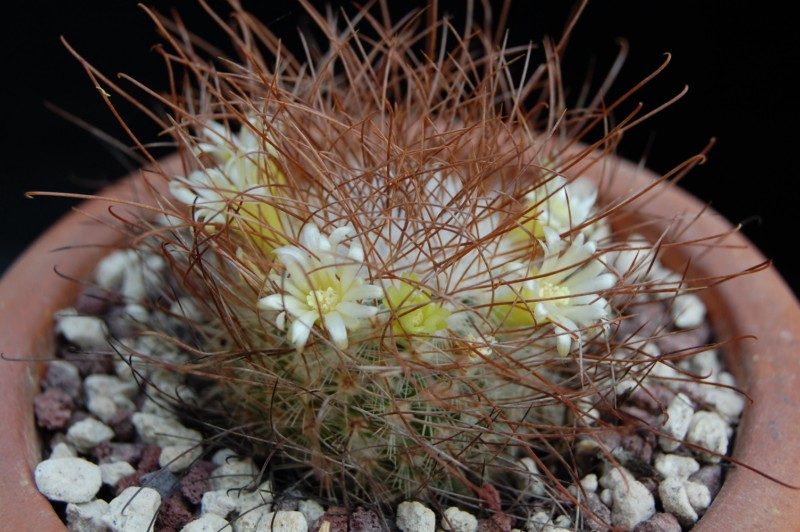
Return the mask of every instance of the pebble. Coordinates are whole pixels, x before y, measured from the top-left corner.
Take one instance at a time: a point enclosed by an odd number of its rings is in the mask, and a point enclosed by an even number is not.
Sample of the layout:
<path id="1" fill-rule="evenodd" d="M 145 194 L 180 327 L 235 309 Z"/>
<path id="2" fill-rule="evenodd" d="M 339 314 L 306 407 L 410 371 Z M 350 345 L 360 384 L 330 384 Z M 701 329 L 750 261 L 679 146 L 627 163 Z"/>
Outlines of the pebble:
<path id="1" fill-rule="evenodd" d="M 139 392 L 139 387 L 135 381 L 126 381 L 114 375 L 97 374 L 86 377 L 83 386 L 88 399 L 99 396 L 111 398 L 115 398 L 121 396 L 131 400 L 135 399 Z"/>
<path id="2" fill-rule="evenodd" d="M 177 493 L 163 501 L 159 510 L 156 525 L 156 530 L 163 532 L 173 532 L 181 529 L 196 518 L 189 506 L 179 493 Z"/>
<path id="3" fill-rule="evenodd" d="M 686 439 L 689 442 L 700 447 L 721 455 L 725 455 L 727 453 L 729 441 L 728 435 L 729 427 L 727 423 L 720 415 L 713 412 L 705 411 L 698 411 L 693 415 Z M 707 452 L 699 452 L 698 454 L 701 460 L 708 463 L 717 463 L 722 459 L 718 456 Z"/>
<path id="4" fill-rule="evenodd" d="M 102 443 L 110 441 L 114 436 L 114 431 L 109 426 L 94 418 L 87 418 L 74 424 L 67 430 L 67 440 L 80 452 L 87 452 L 94 447 Z"/>
<path id="5" fill-rule="evenodd" d="M 684 485 L 689 502 L 694 510 L 701 513 L 710 506 L 712 499 L 711 494 L 707 486 L 695 482 L 687 481 Z"/>
<path id="6" fill-rule="evenodd" d="M 270 513 L 270 509 L 267 507 L 255 509 L 243 514 L 241 514 L 231 522 L 233 527 L 234 532 L 253 532 L 260 531 L 259 525 L 261 518 Z"/>
<path id="7" fill-rule="evenodd" d="M 103 483 L 115 487 L 121 478 L 131 475 L 137 471 L 134 468 L 129 462 L 120 461 L 101 464 L 99 466 Z"/>
<path id="8" fill-rule="evenodd" d="M 197 519 L 191 522 L 181 529 L 181 532 L 231 532 L 233 529 L 228 521 L 218 515 L 212 514 L 204 514 Z"/>
<path id="9" fill-rule="evenodd" d="M 274 495 L 270 481 L 265 481 L 255 490 L 250 491 L 232 488 L 231 495 L 236 501 L 236 510 L 240 515 L 255 511 L 263 513 L 272 511 L 271 503 L 274 501 Z"/>
<path id="10" fill-rule="evenodd" d="M 676 517 L 668 513 L 658 513 L 646 521 L 641 523 L 635 527 L 634 532 L 681 532 L 682 529 Z"/>
<path id="11" fill-rule="evenodd" d="M 109 503 L 108 510 L 101 520 L 114 532 L 146 532 L 152 528 L 161 503 L 161 497 L 155 490 L 144 487 L 128 487 L 118 496 Z"/>
<path id="12" fill-rule="evenodd" d="M 77 457 L 77 451 L 69 444 L 65 442 L 59 442 L 52 446 L 50 457 L 49 455 L 50 459 L 62 458 Z"/>
<path id="13" fill-rule="evenodd" d="M 674 515 L 683 527 L 688 527 L 694 524 L 698 520 L 699 516 L 689 501 L 688 495 L 686 491 L 684 481 L 674 478 L 667 478 L 659 484 L 658 493 L 664 510 Z"/>
<path id="14" fill-rule="evenodd" d="M 227 491 L 217 490 L 212 490 L 203 494 L 201 502 L 201 511 L 203 514 L 208 513 L 212 513 L 225 518 L 236 509 L 237 505 L 236 499 L 230 496 Z"/>
<path id="15" fill-rule="evenodd" d="M 305 518 L 301 512 L 297 511 L 278 511 L 276 512 L 269 512 L 263 515 L 259 521 L 257 531 L 260 532 L 307 532 L 308 526 Z"/>
<path id="16" fill-rule="evenodd" d="M 697 472 L 689 477 L 689 480 L 706 486 L 709 491 L 712 498 L 716 496 L 722 484 L 722 468 L 720 464 L 705 465 Z"/>
<path id="17" fill-rule="evenodd" d="M 399 530 L 406 532 L 435 532 L 435 516 L 434 512 L 419 502 L 415 501 L 411 502 L 405 501 L 398 505 L 396 516 L 396 524 Z"/>
<path id="18" fill-rule="evenodd" d="M 475 532 L 479 526 L 475 516 L 456 507 L 449 507 L 444 513 L 444 517 L 442 520 L 441 526 L 443 530 L 457 532 Z"/>
<path id="19" fill-rule="evenodd" d="M 72 416 L 74 407 L 73 399 L 67 394 L 56 388 L 50 388 L 34 397 L 33 403 L 37 425 L 46 429 L 55 431 L 60 430 L 66 427 Z"/>
<path id="20" fill-rule="evenodd" d="M 248 458 L 230 458 L 222 465 L 221 465 L 212 472 L 209 478 L 210 485 L 213 490 L 240 490 L 251 485 L 252 482 L 259 472 L 252 459 Z"/>
<path id="21" fill-rule="evenodd" d="M 85 503 L 68 503 L 65 512 L 69 532 L 106 532 L 107 528 L 102 519 L 108 508 L 108 503 L 100 499 L 95 499 Z"/>
<path id="22" fill-rule="evenodd" d="M 667 419 L 663 426 L 663 432 L 669 435 L 669 437 L 659 437 L 659 445 L 661 449 L 668 452 L 676 450 L 681 445 L 681 441 L 685 438 L 692 420 L 695 410 L 692 402 L 684 393 L 678 393 L 670 402 L 667 408 Z"/>
<path id="23" fill-rule="evenodd" d="M 632 474 L 623 467 L 608 466 L 608 470 L 600 480 L 600 485 L 610 490 L 611 501 L 612 525 L 623 528 L 631 529 L 639 523 L 648 519 L 655 514 L 655 500 L 650 491 L 641 483 L 634 478 Z"/>
<path id="24" fill-rule="evenodd" d="M 685 293 L 675 297 L 670 307 L 670 313 L 674 321 L 674 324 L 677 328 L 682 329 L 697 327 L 704 323 L 706 314 L 706 308 L 702 301 L 697 295 L 690 293 Z"/>
<path id="25" fill-rule="evenodd" d="M 82 349 L 87 350 L 101 348 L 107 348 L 108 344 L 107 338 L 108 332 L 105 323 L 99 318 L 92 316 L 81 316 L 73 309 L 69 308 L 58 312 L 56 315 L 56 331 L 60 333 L 71 343 Z"/>
<path id="26" fill-rule="evenodd" d="M 311 525 L 324 515 L 325 511 L 323 506 L 313 499 L 307 499 L 305 500 L 301 500 L 298 505 L 298 509 L 306 518 L 307 523 Z"/>
<path id="27" fill-rule="evenodd" d="M 371 510 L 367 510 L 363 508 L 357 508 L 351 515 L 349 521 L 349 530 L 355 532 L 355 531 L 364 532 L 384 532 L 384 528 L 381 520 L 375 512 Z"/>
<path id="28" fill-rule="evenodd" d="M 95 280 L 100 287 L 110 291 L 116 291 L 121 285 L 126 270 L 126 266 L 129 261 L 128 250 L 122 250 L 111 253 L 99 262 L 94 274 Z"/>
<path id="29" fill-rule="evenodd" d="M 580 481 L 581 486 L 585 492 L 596 492 L 598 488 L 598 478 L 596 474 L 590 473 L 582 478 Z"/>
<path id="30" fill-rule="evenodd" d="M 517 466 L 513 472 L 517 479 L 517 484 L 521 491 L 525 496 L 534 498 L 541 497 L 546 493 L 546 484 L 542 481 L 540 472 L 537 464 L 533 458 L 529 457 L 524 457 L 518 461 Z"/>
<path id="31" fill-rule="evenodd" d="M 158 469 L 141 475 L 140 480 L 141 486 L 150 488 L 158 493 L 162 499 L 167 500 L 180 489 L 180 482 L 178 478 L 167 469 Z M 140 472 L 143 469 L 140 463 Z"/>
<path id="32" fill-rule="evenodd" d="M 145 443 L 155 444 L 163 448 L 168 446 L 177 445 L 199 444 L 202 440 L 202 436 L 198 431 L 184 427 L 177 419 L 141 412 L 137 412 L 132 415 L 131 419 L 139 435 Z"/>
<path id="33" fill-rule="evenodd" d="M 79 397 L 82 385 L 79 369 L 75 364 L 62 360 L 53 360 L 48 364 L 47 371 L 42 383 L 43 389 L 49 389 L 54 388 L 59 390 L 70 396 L 73 400 Z"/>
<path id="34" fill-rule="evenodd" d="M 654 464 L 655 469 L 665 478 L 672 478 L 684 481 L 700 469 L 699 463 L 694 459 L 690 457 L 671 454 L 660 454 L 656 456 Z"/>
<path id="35" fill-rule="evenodd" d="M 58 458 L 45 460 L 39 463 L 34 472 L 34 477 L 37 487 L 42 494 L 50 500 L 71 503 L 85 503 L 91 501 L 99 491 L 102 484 L 102 478 L 100 468 L 95 464 L 81 458 Z"/>
<path id="36" fill-rule="evenodd" d="M 159 466 L 168 468 L 171 472 L 176 473 L 184 471 L 192 466 L 202 455 L 203 451 L 203 447 L 199 445 L 172 445 L 163 447 L 159 460 Z"/>

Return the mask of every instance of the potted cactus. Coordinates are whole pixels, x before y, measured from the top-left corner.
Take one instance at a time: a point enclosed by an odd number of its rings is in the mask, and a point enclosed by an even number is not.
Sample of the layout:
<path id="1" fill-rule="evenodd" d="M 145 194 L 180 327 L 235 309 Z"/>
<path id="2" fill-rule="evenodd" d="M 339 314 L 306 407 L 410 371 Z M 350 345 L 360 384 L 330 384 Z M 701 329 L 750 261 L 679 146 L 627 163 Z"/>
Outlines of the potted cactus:
<path id="1" fill-rule="evenodd" d="M 443 20 L 425 23 L 413 15 L 390 27 L 361 9 L 355 22 L 340 23 L 306 7 L 329 43 L 304 63 L 282 49 L 266 27 L 237 7 L 229 30 L 241 58 L 219 62 L 206 58 L 182 26 L 152 14 L 173 51 L 165 55 L 174 72 L 185 71 L 185 89 L 158 97 L 170 114 L 159 122 L 180 153 L 167 161 L 152 159 L 146 171 L 82 209 L 95 221 L 92 231 L 74 237 L 75 215 L 31 252 L 70 244 L 75 268 L 51 277 L 55 292 L 39 290 L 47 305 L 24 311 L 19 306 L 50 271 L 50 263 L 33 270 L 24 260 L 3 280 L 10 313 L 3 350 L 7 358 L 50 358 L 52 327 L 50 317 L 74 300 L 78 279 L 96 284 L 125 316 L 126 334 L 117 334 L 103 314 L 108 356 L 118 362 L 111 372 L 142 384 L 152 404 L 136 403 L 127 411 L 145 443 L 159 444 L 162 469 L 184 475 L 222 440 L 269 465 L 270 485 L 312 493 L 330 509 L 308 525 L 332 529 L 335 506 L 364 507 L 385 527 L 390 519 L 404 530 L 433 530 L 426 513 L 412 514 L 407 506 L 420 501 L 439 510 L 438 523 L 452 529 L 463 508 L 501 529 L 538 526 L 559 507 L 563 526 L 632 528 L 669 509 L 687 527 L 706 510 L 694 499 L 711 497 L 710 488 L 687 477 L 676 481 L 632 451 L 632 441 L 696 469 L 722 461 L 737 464 L 699 525 L 715 531 L 737 515 L 729 509 L 739 497 L 766 497 L 768 513 L 756 522 L 797 523 L 773 461 L 758 454 L 765 447 L 779 448 L 790 439 L 792 391 L 777 368 L 792 367 L 790 329 L 798 305 L 777 276 L 734 230 L 669 183 L 702 159 L 699 155 L 659 178 L 612 155 L 624 132 L 640 120 L 636 111 L 608 126 L 623 100 L 573 109 L 558 82 L 559 43 L 545 42 L 542 64 L 534 66 L 531 49 L 505 49 L 485 32 L 459 34 Z M 3 482 L 29 481 L 36 454 L 31 411 L 38 366 L 4 361 L 3 383 L 22 411 L 3 440 L 22 442 L 26 457 Z M 692 428 L 724 419 L 735 424 L 748 394 L 754 401 L 742 418 L 734 458 L 727 458 L 729 436 L 697 437 Z M 160 409 L 180 417 L 182 443 L 168 442 L 149 424 Z M 287 517 L 276 511 L 229 511 L 233 528 L 255 515 L 266 522 Z M 81 59 L 105 102 L 119 87 Z M 58 522 L 39 499 L 37 513 L 25 514 L 44 530 Z M 79 312 L 59 317 L 59 331 L 74 346 L 82 347 L 66 323 Z M 257 472 L 229 490 L 252 493 Z M 727 369 L 709 362 L 716 347 L 725 349 Z M 751 343 L 733 339 L 757 332 L 761 337 L 755 356 Z M 118 528 L 122 513 L 100 517 L 107 526 Z M 606 502 L 591 485 L 591 475 L 600 476 Z M 715 336 L 703 336 L 706 307 Z M 97 265 L 109 244 L 122 250 Z M 639 489 L 639 509 L 622 500 Z M 677 422 L 683 404 L 691 407 L 684 426 Z M 742 486 L 760 486 L 756 495 L 741 495 Z M 652 495 L 643 476 L 660 480 Z M 5 501 L 15 502 L 23 493 L 11 489 Z M 780 390 L 784 407 L 769 401 Z"/>

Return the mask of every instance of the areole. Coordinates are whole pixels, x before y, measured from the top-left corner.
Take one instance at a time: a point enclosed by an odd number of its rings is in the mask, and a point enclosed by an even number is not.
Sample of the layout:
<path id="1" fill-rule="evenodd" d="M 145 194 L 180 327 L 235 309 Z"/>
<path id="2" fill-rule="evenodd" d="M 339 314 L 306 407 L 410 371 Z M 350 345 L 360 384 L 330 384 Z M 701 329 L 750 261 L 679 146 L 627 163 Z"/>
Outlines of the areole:
<path id="1" fill-rule="evenodd" d="M 121 181 L 61 220 L 32 245 L 0 281 L 0 371 L 0 386 L 5 403 L 0 412 L 0 520 L 5 530 L 64 530 L 64 525 L 33 483 L 32 471 L 40 458 L 39 440 L 34 421 L 32 403 L 45 363 L 34 361 L 52 357 L 54 312 L 72 303 L 81 287 L 78 280 L 87 278 L 121 235 L 113 228 L 96 220 L 105 216 L 114 200 L 148 197 L 140 172 Z M 751 335 L 759 337 L 728 343 L 725 355 L 728 366 L 753 402 L 745 411 L 736 438 L 732 458 L 756 470 L 788 482 L 800 477 L 800 461 L 789 459 L 800 452 L 800 386 L 795 385 L 800 371 L 797 347 L 800 336 L 800 304 L 775 270 L 770 268 L 717 285 L 703 294 L 716 336 L 721 341 Z M 795 491 L 744 467 L 732 467 L 718 496 L 694 530 L 705 531 L 742 530 L 788 530 L 800 527 L 800 508 Z M 658 232 L 680 215 L 702 214 L 680 234 L 683 241 L 729 232 L 730 224 L 687 193 L 671 185 L 660 185 L 637 210 L 638 220 L 656 221 L 650 226 Z M 724 240 L 725 247 L 707 249 L 700 246 L 690 260 L 693 277 L 712 277 L 746 270 L 766 260 L 740 233 L 733 233 Z M 652 185 L 655 175 L 628 161 L 608 155 L 603 164 L 590 166 L 585 173 L 599 179 L 604 174 L 601 191 L 605 199 L 626 196 Z M 160 170 L 169 175 L 181 166 L 175 156 L 164 161 Z"/>

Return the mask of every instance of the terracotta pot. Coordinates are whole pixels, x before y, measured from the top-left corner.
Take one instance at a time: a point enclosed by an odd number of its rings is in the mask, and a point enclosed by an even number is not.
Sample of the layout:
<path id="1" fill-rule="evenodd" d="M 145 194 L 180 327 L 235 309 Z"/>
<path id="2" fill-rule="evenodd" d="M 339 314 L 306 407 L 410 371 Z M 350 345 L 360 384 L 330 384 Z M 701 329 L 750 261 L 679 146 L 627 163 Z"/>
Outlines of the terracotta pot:
<path id="1" fill-rule="evenodd" d="M 0 386 L 4 403 L 0 415 L 0 521 L 4 530 L 63 531 L 64 527 L 46 499 L 38 493 L 31 474 L 41 454 L 31 406 L 45 364 L 29 360 L 52 357 L 54 312 L 73 303 L 80 286 L 68 278 L 88 278 L 99 259 L 110 250 L 101 244 L 113 244 L 120 235 L 108 226 L 89 221 L 84 214 L 70 213 L 48 231 L 19 258 L 0 283 L 0 349 L 7 360 L 0 361 Z M 747 335 L 757 335 L 759 339 L 734 342 L 726 351 L 728 366 L 754 401 L 745 411 L 736 439 L 733 458 L 789 482 L 800 483 L 800 401 L 798 341 L 800 334 L 800 306 L 791 291 L 772 267 L 722 284 L 708 291 L 704 296 L 717 338 L 721 340 Z M 797 493 L 744 468 L 733 467 L 713 504 L 695 528 L 701 532 L 743 530 L 800 530 L 800 506 Z M 763 257 L 741 234 L 732 234 L 725 241 L 728 247 L 705 251 L 701 246 L 692 259 L 692 275 L 706 276 L 739 272 L 765 261 Z M 703 212 L 705 205 L 678 188 L 663 186 L 641 210 L 663 222 L 662 227 L 679 214 Z M 604 183 L 604 193 L 613 198 L 650 185 L 655 175 L 626 161 L 610 158 L 612 169 L 605 165 L 606 176 L 614 174 L 614 181 Z M 682 240 L 729 231 L 731 225 L 708 209 L 705 214 L 682 234 Z M 142 190 L 141 181 L 134 176 L 103 192 L 104 197 L 129 198 Z M 106 214 L 110 202 L 93 199 L 79 209 L 96 217 Z M 178 161 L 172 157 L 164 165 L 176 169 Z M 68 244 L 77 248 L 53 251 Z"/>

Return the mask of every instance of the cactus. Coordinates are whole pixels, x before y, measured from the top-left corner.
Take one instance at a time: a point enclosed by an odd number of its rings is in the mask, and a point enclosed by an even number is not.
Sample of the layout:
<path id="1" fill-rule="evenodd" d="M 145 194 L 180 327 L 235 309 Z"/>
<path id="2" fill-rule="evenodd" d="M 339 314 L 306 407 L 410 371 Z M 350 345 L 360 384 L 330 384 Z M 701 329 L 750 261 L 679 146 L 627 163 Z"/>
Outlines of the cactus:
<path id="1" fill-rule="evenodd" d="M 161 174 L 172 196 L 158 198 L 159 217 L 134 223 L 147 229 L 135 245 L 165 258 L 176 280 L 171 286 L 196 309 L 173 341 L 192 356 L 164 366 L 208 380 L 197 417 L 217 424 L 327 496 L 371 503 L 389 503 L 414 498 L 478 505 L 486 483 L 513 497 L 519 496 L 511 477 L 529 475 L 535 463 L 550 490 L 568 494 L 563 485 L 577 476 L 568 449 L 577 438 L 592 439 L 612 424 L 598 412 L 615 408 L 619 391 L 635 387 L 663 361 L 648 353 L 649 338 L 619 334 L 619 325 L 638 301 L 689 297 L 686 280 L 659 265 L 660 247 L 621 232 L 610 222 L 633 198 L 600 202 L 597 184 L 581 177 L 615 147 L 633 116 L 607 128 L 615 103 L 584 108 L 570 106 L 558 80 L 558 54 L 547 40 L 542 64 L 536 65 L 534 48 L 505 49 L 484 31 L 456 32 L 444 19 L 424 25 L 414 16 L 386 26 L 365 9 L 341 23 L 305 6 L 327 39 L 327 49 L 315 49 L 305 64 L 281 49 L 267 28 L 236 6 L 230 32 L 242 58 L 217 62 L 204 58 L 182 29 L 151 13 L 175 50 L 166 56 L 173 70 L 186 72 L 185 93 L 161 97 L 172 116 L 164 124 L 177 143 L 185 169 L 181 175 Z M 423 53 L 422 40 L 438 44 L 433 56 Z M 701 160 L 695 157 L 677 169 L 682 172 Z"/>

